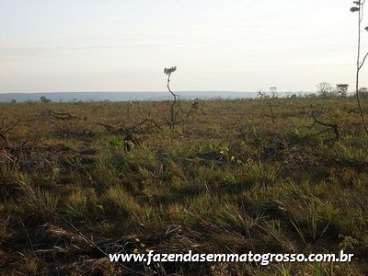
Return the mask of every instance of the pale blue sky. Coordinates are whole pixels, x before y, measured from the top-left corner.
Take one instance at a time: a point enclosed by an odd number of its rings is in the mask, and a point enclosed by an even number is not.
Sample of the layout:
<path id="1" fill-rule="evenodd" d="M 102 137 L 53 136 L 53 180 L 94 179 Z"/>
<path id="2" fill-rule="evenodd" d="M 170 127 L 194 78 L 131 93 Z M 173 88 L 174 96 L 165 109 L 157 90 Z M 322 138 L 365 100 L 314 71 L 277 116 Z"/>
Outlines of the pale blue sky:
<path id="1" fill-rule="evenodd" d="M 254 91 L 276 85 L 281 90 L 314 90 L 318 82 L 325 81 L 335 84 L 341 82 L 353 84 L 356 39 L 355 16 L 349 12 L 351 0 L 277 0 L 66 0 L 0 0 L 0 92 L 89 91 L 150 91 L 165 90 L 163 68 L 172 65 L 179 66 L 172 82 L 177 90 L 225 90 Z M 363 71 L 363 84 L 368 85 L 367 72 Z"/>

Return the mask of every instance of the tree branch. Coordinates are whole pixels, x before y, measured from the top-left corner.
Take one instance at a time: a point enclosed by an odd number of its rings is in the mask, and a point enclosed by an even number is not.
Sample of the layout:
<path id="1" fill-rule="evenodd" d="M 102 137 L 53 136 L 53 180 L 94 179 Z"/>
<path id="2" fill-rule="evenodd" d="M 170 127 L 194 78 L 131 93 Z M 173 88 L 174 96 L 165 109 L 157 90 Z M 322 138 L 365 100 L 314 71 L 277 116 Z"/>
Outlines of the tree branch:
<path id="1" fill-rule="evenodd" d="M 340 138 L 340 135 L 339 126 L 336 124 L 324 122 L 317 118 L 316 114 L 312 110 L 311 116 L 314 121 L 312 125 L 312 127 L 317 124 L 331 129 L 334 132 L 336 140 L 337 142 Z"/>
<path id="2" fill-rule="evenodd" d="M 367 52 L 364 57 L 362 61 L 359 66 L 359 70 L 361 70 L 365 63 L 367 58 L 368 58 L 368 52 Z"/>

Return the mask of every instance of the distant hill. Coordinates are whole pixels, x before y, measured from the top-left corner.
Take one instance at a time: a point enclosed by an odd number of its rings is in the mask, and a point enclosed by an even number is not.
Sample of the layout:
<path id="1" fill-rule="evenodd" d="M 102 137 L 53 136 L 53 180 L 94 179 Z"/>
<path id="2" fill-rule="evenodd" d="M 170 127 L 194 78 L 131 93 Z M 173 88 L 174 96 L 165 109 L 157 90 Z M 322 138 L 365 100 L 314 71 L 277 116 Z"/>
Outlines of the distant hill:
<path id="1" fill-rule="evenodd" d="M 65 102 L 78 101 L 147 101 L 153 101 L 168 100 L 172 98 L 168 92 L 52 92 L 48 93 L 8 93 L 0 94 L 0 102 L 10 102 L 15 99 L 18 102 L 35 101 L 39 101 L 41 96 L 43 96 L 53 101 L 61 101 Z M 254 98 L 258 94 L 254 92 L 242 92 L 220 91 L 213 92 L 207 91 L 203 91 L 201 92 L 177 92 L 179 98 L 189 100 L 197 98 L 203 99 L 218 98 L 228 99 L 249 98 Z"/>

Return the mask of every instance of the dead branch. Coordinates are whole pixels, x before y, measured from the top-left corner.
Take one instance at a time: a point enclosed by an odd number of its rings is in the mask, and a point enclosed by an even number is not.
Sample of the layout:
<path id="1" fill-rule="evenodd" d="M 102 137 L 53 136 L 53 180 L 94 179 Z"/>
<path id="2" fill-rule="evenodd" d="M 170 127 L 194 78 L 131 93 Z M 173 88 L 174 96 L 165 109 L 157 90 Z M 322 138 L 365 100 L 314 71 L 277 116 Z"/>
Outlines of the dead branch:
<path id="1" fill-rule="evenodd" d="M 332 130 L 335 136 L 335 140 L 337 141 L 340 140 L 340 132 L 339 127 L 337 123 L 331 123 L 323 121 L 317 117 L 321 113 L 323 108 L 322 108 L 320 113 L 318 114 L 314 111 L 311 112 L 311 116 L 313 120 L 313 124 L 309 127 L 312 128 L 317 125 L 319 125 L 327 128 Z"/>
<path id="2" fill-rule="evenodd" d="M 109 132 L 112 134 L 121 134 L 121 133 L 123 129 L 124 128 L 117 127 L 103 123 L 97 123 L 98 126 L 102 126 L 103 127 Z"/>
<path id="3" fill-rule="evenodd" d="M 49 110 L 48 113 L 49 115 L 52 119 L 66 121 L 66 120 L 81 119 L 81 118 L 70 113 L 66 112 L 60 112 Z"/>
<path id="4" fill-rule="evenodd" d="M 134 125 L 127 127 L 122 127 L 110 125 L 103 123 L 97 123 L 97 125 L 104 127 L 106 130 L 112 134 L 121 135 L 125 135 L 131 133 L 139 133 L 144 131 L 145 130 L 155 128 L 160 130 L 163 128 L 157 122 L 152 119 L 146 119 Z"/>
<path id="5" fill-rule="evenodd" d="M 161 125 L 152 119 L 148 118 L 140 122 L 135 125 L 127 127 L 119 127 L 110 125 L 103 123 L 97 123 L 97 125 L 104 127 L 106 130 L 112 134 L 122 136 L 124 142 L 126 146 L 126 150 L 130 150 L 132 145 L 136 145 L 140 144 L 140 136 L 151 131 L 152 129 L 156 129 L 160 130 L 162 129 Z"/>
<path id="6" fill-rule="evenodd" d="M 6 144 L 8 144 L 8 141 L 5 135 L 0 132 L 0 139 Z"/>
<path id="7" fill-rule="evenodd" d="M 105 248 L 102 248 L 99 243 L 95 242 L 94 240 L 89 238 L 85 235 L 75 226 L 69 221 L 64 218 L 62 218 L 65 223 L 69 225 L 78 236 L 78 240 L 80 241 L 84 241 L 88 247 L 93 248 L 100 252 L 104 257 L 99 260 L 106 260 L 107 262 L 109 254 L 106 252 Z M 135 275 L 144 275 L 120 263 L 118 263 L 119 266 L 129 272 L 134 272 Z M 96 261 L 95 259 L 94 262 Z"/>
<path id="8" fill-rule="evenodd" d="M 9 142 L 7 136 L 8 133 L 13 130 L 19 125 L 21 121 L 20 120 L 16 120 L 15 122 L 10 123 L 6 123 L 4 119 L 3 118 L 2 124 L 0 127 L 0 138 L 7 147 L 9 144 Z"/>

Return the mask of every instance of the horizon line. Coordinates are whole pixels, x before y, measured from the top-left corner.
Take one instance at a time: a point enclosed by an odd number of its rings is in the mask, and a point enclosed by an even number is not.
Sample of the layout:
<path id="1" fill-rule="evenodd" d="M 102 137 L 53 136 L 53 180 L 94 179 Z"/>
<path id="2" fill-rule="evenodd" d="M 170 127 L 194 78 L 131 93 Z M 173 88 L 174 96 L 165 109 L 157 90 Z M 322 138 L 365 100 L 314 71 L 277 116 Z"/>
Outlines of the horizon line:
<path id="1" fill-rule="evenodd" d="M 9 92 L 4 92 L 0 91 L 0 94 L 4 95 L 5 94 L 40 94 L 63 93 L 169 93 L 168 91 L 162 90 L 154 90 L 150 91 L 140 90 L 131 91 L 127 90 L 122 90 L 124 91 L 45 91 L 17 92 L 19 91 L 15 92 L 11 91 Z M 264 92 L 268 93 L 272 93 L 272 91 L 267 91 L 261 90 L 251 91 L 229 90 L 179 90 L 175 92 L 178 93 L 257 93 L 261 91 Z M 275 93 L 312 93 L 314 92 L 301 90 L 297 91 L 285 90 L 287 91 L 278 91 Z"/>

